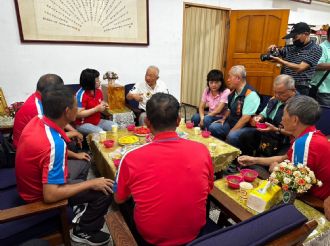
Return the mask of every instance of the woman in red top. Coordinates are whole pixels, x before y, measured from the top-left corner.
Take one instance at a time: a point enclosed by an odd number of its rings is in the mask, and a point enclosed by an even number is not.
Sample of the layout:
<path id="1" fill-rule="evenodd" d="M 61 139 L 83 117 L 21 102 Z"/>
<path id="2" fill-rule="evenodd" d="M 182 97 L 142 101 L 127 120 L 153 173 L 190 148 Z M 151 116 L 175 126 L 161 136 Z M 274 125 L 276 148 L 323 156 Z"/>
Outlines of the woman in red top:
<path id="1" fill-rule="evenodd" d="M 103 101 L 102 91 L 95 87 L 99 82 L 99 71 L 92 69 L 86 69 L 81 72 L 80 78 L 80 82 L 81 88 L 77 91 L 76 95 L 78 106 L 78 111 L 76 123 L 77 127 L 77 130 L 85 135 L 91 133 L 103 131 L 109 131 L 114 123 L 112 121 L 108 120 L 101 119 L 101 113 L 108 107 L 107 103 Z"/>

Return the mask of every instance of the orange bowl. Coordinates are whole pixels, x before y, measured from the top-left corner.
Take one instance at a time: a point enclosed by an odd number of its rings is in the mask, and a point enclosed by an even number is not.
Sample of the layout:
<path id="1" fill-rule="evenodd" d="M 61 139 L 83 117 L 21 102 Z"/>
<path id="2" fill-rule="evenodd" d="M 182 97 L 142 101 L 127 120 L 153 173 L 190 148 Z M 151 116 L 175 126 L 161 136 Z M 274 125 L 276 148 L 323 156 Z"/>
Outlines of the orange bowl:
<path id="1" fill-rule="evenodd" d="M 227 183 L 230 188 L 234 189 L 238 189 L 239 187 L 239 183 L 243 181 L 243 178 L 241 176 L 233 175 L 230 175 L 226 176 Z"/>
<path id="2" fill-rule="evenodd" d="M 211 134 L 211 132 L 209 131 L 202 131 L 201 135 L 205 138 L 208 138 Z"/>
<path id="3" fill-rule="evenodd" d="M 186 126 L 188 129 L 192 129 L 194 127 L 194 123 L 190 122 L 186 122 Z"/>
<path id="4" fill-rule="evenodd" d="M 263 123 L 258 123 L 257 121 L 256 126 L 257 128 L 261 129 L 265 129 L 269 126 L 267 124 Z"/>
<path id="5" fill-rule="evenodd" d="M 106 148 L 110 148 L 113 147 L 114 143 L 114 140 L 105 140 L 103 143 L 103 144 Z"/>
<path id="6" fill-rule="evenodd" d="M 249 182 L 253 182 L 257 177 L 259 175 L 257 171 L 250 169 L 243 169 L 239 172 L 242 174 L 244 181 Z"/>

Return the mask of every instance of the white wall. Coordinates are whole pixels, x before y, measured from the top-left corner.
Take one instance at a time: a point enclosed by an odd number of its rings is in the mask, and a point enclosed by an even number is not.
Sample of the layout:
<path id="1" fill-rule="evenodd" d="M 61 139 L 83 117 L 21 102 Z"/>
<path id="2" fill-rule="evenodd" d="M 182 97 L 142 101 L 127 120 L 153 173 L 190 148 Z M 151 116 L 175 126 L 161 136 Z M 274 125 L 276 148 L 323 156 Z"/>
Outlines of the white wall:
<path id="1" fill-rule="evenodd" d="M 171 93 L 180 98 L 181 58 L 182 36 L 183 0 L 149 0 L 149 25 L 150 45 L 146 47 L 111 45 L 73 45 L 51 44 L 22 44 L 20 40 L 14 4 L 14 0 L 1 0 L 0 15 L 0 28 L 1 32 L 0 45 L 0 85 L 3 89 L 8 103 L 25 100 L 35 89 L 38 78 L 45 73 L 55 73 L 60 75 L 66 83 L 78 83 L 79 76 L 82 69 L 89 67 L 99 70 L 101 74 L 109 70 L 117 72 L 122 84 L 133 83 L 143 80 L 146 67 L 152 64 L 159 66 L 161 79 L 167 83 Z M 317 4 L 307 5 L 286 0 L 193 0 L 189 2 L 206 4 L 236 9 L 258 9 L 287 8 L 291 9 L 289 23 L 304 21 L 310 24 L 322 25 L 330 22 L 330 6 Z"/>

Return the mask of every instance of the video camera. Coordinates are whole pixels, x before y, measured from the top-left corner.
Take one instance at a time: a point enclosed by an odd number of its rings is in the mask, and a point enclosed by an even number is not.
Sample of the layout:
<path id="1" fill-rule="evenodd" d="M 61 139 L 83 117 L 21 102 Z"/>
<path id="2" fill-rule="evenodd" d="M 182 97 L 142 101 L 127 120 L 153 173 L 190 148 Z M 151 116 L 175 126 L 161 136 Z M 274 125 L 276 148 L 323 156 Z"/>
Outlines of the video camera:
<path id="1" fill-rule="evenodd" d="M 271 56 L 275 57 L 279 57 L 280 55 L 279 48 L 275 48 L 277 47 L 273 48 L 269 51 L 269 52 L 265 54 L 261 54 L 260 56 L 260 60 L 263 61 L 272 60 Z"/>

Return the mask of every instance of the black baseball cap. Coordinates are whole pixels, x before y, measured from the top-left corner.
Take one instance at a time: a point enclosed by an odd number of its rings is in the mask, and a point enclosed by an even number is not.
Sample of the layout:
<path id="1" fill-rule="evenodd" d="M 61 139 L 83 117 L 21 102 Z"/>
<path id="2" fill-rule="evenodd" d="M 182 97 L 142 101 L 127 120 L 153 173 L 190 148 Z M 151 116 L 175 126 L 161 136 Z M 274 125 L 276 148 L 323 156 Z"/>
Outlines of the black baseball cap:
<path id="1" fill-rule="evenodd" d="M 289 34 L 288 34 L 281 39 L 287 39 L 294 38 L 296 35 L 307 32 L 310 33 L 311 30 L 308 24 L 303 22 L 300 22 L 294 25 L 293 26 Z"/>

